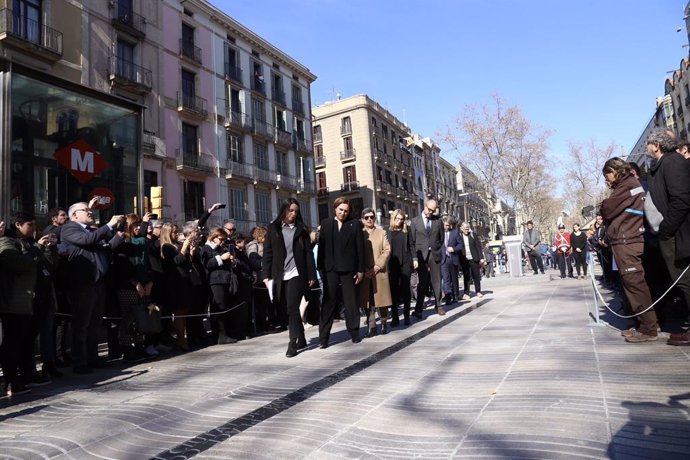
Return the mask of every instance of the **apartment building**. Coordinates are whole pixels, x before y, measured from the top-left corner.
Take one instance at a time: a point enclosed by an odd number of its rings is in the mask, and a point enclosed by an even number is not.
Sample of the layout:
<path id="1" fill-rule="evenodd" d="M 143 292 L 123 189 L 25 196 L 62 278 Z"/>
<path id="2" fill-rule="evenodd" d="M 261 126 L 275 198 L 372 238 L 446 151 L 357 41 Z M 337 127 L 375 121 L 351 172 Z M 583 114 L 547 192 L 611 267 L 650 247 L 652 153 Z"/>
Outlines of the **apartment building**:
<path id="1" fill-rule="evenodd" d="M 229 206 L 213 218 L 212 225 L 227 217 L 236 218 L 241 231 L 274 219 L 281 199 L 298 195 L 306 221 L 313 226 L 316 218 L 313 152 L 311 138 L 310 85 L 316 78 L 308 69 L 204 0 L 85 0 L 80 3 L 63 0 L 0 0 L 0 77 L 4 83 L 1 94 L 3 113 L 0 179 L 7 190 L 14 190 L 0 199 L 0 212 L 33 209 L 40 221 L 51 207 L 64 206 L 95 194 L 103 196 L 98 216 L 103 221 L 112 213 L 141 212 L 151 197 L 151 187 L 163 187 L 161 217 L 178 223 L 197 217 L 213 202 L 226 202 Z"/>
<path id="2" fill-rule="evenodd" d="M 391 113 L 365 94 L 328 102 L 312 109 L 314 117 L 313 125 L 314 155 L 316 166 L 316 179 L 319 220 L 332 215 L 332 204 L 338 196 L 347 196 L 353 206 L 353 216 L 359 216 L 363 208 L 370 207 L 375 210 L 381 225 L 387 225 L 392 211 L 399 208 L 412 218 L 420 212 L 423 202 L 422 157 L 418 153 L 415 162 L 414 143 L 410 129 Z"/>
<path id="3" fill-rule="evenodd" d="M 494 198 L 481 181 L 479 177 L 461 162 L 456 168 L 456 181 L 459 192 L 457 196 L 458 202 L 458 216 L 461 222 L 468 222 L 473 230 L 483 238 L 488 239 L 493 238 L 492 231 L 496 232 L 496 217 L 494 210 L 496 205 L 493 202 Z M 506 228 L 507 219 L 501 227 Z"/>

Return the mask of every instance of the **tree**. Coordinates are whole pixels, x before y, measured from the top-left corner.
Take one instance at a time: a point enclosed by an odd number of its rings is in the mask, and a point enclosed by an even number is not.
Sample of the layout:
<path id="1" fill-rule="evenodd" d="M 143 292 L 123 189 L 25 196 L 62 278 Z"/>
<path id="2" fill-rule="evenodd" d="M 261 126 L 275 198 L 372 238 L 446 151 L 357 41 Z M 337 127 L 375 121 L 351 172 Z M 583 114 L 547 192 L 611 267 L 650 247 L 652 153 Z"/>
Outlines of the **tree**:
<path id="1" fill-rule="evenodd" d="M 517 211 L 520 222 L 532 218 L 544 197 L 553 195 L 555 179 L 549 175 L 549 163 L 547 155 L 551 131 L 538 127 L 525 118 L 519 107 L 510 105 L 497 94 L 493 94 L 491 103 L 478 107 L 474 105 L 467 105 L 461 115 L 441 135 L 442 140 L 459 154 L 459 160 L 465 164 L 483 180 L 494 195 L 501 196 Z"/>
<path id="2" fill-rule="evenodd" d="M 612 157 L 621 147 L 612 142 L 605 146 L 598 145 L 596 140 L 592 139 L 586 144 L 570 142 L 569 147 L 569 161 L 565 171 L 565 179 L 566 191 L 569 198 L 568 207 L 572 210 L 571 215 L 575 216 L 577 222 L 580 218 L 589 219 L 591 215 L 583 216 L 582 209 L 591 205 L 595 211 L 606 195 L 607 189 L 602 172 L 602 168 L 606 160 Z"/>

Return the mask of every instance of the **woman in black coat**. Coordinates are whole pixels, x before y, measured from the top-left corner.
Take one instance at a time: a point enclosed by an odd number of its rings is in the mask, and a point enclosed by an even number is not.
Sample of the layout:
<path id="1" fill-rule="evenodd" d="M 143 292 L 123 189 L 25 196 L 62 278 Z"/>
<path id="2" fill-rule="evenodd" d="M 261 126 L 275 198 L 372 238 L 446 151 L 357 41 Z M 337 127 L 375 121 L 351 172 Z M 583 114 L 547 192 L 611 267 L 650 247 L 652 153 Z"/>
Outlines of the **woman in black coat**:
<path id="1" fill-rule="evenodd" d="M 286 357 L 295 357 L 299 349 L 305 348 L 307 344 L 304 334 L 304 330 L 299 309 L 302 298 L 308 298 L 310 289 L 316 282 L 316 272 L 309 232 L 301 217 L 298 200 L 290 198 L 281 205 L 278 217 L 269 225 L 264 246 L 263 264 L 264 284 L 272 291 L 273 302 L 278 304 L 280 309 L 286 309 L 288 318 L 289 341 Z"/>
<path id="2" fill-rule="evenodd" d="M 405 214 L 401 209 L 395 209 L 392 214 L 390 221 L 391 223 L 388 231 L 388 235 L 391 251 L 390 257 L 388 261 L 388 272 L 389 282 L 392 299 L 391 313 L 392 315 L 391 326 L 395 327 L 399 325 L 398 305 L 403 302 L 404 325 L 410 325 L 410 307 L 411 301 L 410 278 L 412 271 L 412 249 L 410 235 L 405 225 Z"/>
<path id="3" fill-rule="evenodd" d="M 236 262 L 234 254 L 225 243 L 228 237 L 227 231 L 219 227 L 211 230 L 205 244 L 201 249 L 201 259 L 208 276 L 208 281 L 211 291 L 211 310 L 214 314 L 211 321 L 213 338 L 220 344 L 234 343 L 238 340 L 229 336 L 233 328 L 231 311 L 221 315 L 217 313 L 231 309 L 234 305 L 233 298 L 237 293 L 237 277 L 233 271 L 233 266 Z"/>

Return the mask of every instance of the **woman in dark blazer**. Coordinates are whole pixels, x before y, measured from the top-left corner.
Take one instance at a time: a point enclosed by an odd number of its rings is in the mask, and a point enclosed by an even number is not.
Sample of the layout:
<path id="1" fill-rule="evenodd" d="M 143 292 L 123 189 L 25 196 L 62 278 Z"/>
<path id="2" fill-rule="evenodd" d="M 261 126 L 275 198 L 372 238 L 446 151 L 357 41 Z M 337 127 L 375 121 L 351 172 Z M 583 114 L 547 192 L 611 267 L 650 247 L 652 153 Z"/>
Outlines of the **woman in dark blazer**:
<path id="1" fill-rule="evenodd" d="M 317 260 L 317 267 L 321 272 L 321 278 L 323 282 L 324 292 L 319 329 L 320 348 L 328 348 L 330 335 L 334 318 L 335 308 L 339 300 L 342 300 L 345 315 L 346 327 L 354 344 L 362 341 L 359 332 L 359 320 L 360 316 L 357 299 L 357 285 L 362 281 L 365 269 L 365 261 L 363 227 L 361 221 L 352 219 L 350 215 L 351 209 L 349 200 L 343 197 L 338 197 L 334 202 L 335 217 L 323 219 L 320 226 Z"/>
<path id="2" fill-rule="evenodd" d="M 460 238 L 463 242 L 464 248 L 460 257 L 460 262 L 462 267 L 464 286 L 463 300 L 470 300 L 470 280 L 474 279 L 475 291 L 477 297 L 483 297 L 481 290 L 481 281 L 480 266 L 485 262 L 481 243 L 478 237 L 472 232 L 468 223 L 463 221 L 460 228 L 461 230 Z"/>
<path id="3" fill-rule="evenodd" d="M 302 298 L 309 298 L 309 291 L 316 282 L 316 273 L 309 232 L 301 217 L 298 200 L 290 198 L 282 204 L 278 216 L 269 226 L 264 244 L 262 265 L 264 276 L 263 282 L 268 288 L 271 283 L 273 302 L 278 304 L 278 308 L 287 311 L 289 335 L 289 342 L 286 357 L 295 357 L 299 349 L 305 348 L 307 344 L 299 308 Z"/>
<path id="4" fill-rule="evenodd" d="M 399 325 L 399 319 L 398 306 L 403 302 L 404 325 L 410 325 L 410 306 L 411 302 L 410 279 L 412 271 L 412 246 L 409 232 L 405 224 L 405 215 L 402 210 L 397 209 L 392 212 L 390 222 L 390 226 L 388 230 L 388 237 L 391 250 L 390 257 L 388 261 L 388 272 L 390 288 L 392 298 L 391 315 L 392 315 L 391 326 L 395 327 Z"/>
<path id="5" fill-rule="evenodd" d="M 208 282 L 212 293 L 211 310 L 214 314 L 234 307 L 232 298 L 237 292 L 230 292 L 233 285 L 237 283 L 236 275 L 233 273 L 234 255 L 225 243 L 228 235 L 224 229 L 219 227 L 211 230 L 208 236 L 206 244 L 201 248 L 201 259 L 208 276 Z M 212 330 L 213 338 L 220 344 L 234 343 L 238 340 L 228 336 L 232 330 L 231 317 L 229 313 L 212 316 Z"/>

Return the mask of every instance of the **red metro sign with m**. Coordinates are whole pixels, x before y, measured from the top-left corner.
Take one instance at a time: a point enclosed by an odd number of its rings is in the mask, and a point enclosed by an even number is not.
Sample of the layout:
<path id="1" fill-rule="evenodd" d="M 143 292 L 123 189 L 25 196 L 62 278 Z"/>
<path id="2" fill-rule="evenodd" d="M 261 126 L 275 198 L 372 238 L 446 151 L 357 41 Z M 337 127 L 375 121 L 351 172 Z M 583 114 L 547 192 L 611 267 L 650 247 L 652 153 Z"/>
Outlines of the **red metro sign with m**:
<path id="1" fill-rule="evenodd" d="M 101 155 L 90 145 L 85 140 L 81 139 L 73 143 L 68 145 L 57 151 L 53 155 L 57 162 L 66 169 L 82 184 L 88 182 L 100 174 L 110 166 Z"/>

